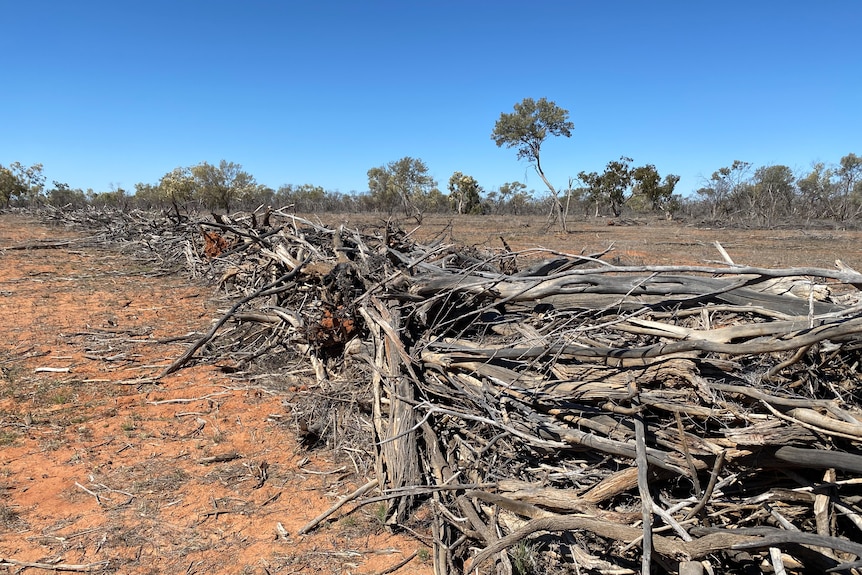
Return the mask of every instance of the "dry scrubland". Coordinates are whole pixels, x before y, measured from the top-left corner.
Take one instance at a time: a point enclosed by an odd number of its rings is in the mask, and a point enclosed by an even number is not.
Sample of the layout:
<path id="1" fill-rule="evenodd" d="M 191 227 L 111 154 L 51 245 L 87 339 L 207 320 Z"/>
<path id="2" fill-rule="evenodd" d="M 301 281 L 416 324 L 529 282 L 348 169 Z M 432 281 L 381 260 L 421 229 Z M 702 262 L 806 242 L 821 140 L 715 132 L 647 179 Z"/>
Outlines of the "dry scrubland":
<path id="1" fill-rule="evenodd" d="M 311 366 L 299 367 L 277 387 L 214 366 L 199 363 L 157 381 L 151 379 L 202 334 L 225 307 L 212 287 L 168 275 L 114 246 L 101 245 L 86 232 L 68 230 L 19 216 L 1 215 L 0 220 L 0 341 L 0 563 L 12 573 L 31 562 L 36 568 L 138 573 L 381 573 L 409 559 L 400 573 L 432 573 L 429 510 L 421 510 L 403 532 L 393 536 L 385 526 L 385 506 L 367 504 L 348 514 L 340 513 L 308 535 L 298 535 L 299 528 L 365 482 L 374 473 L 346 452 L 318 447 L 310 452 L 296 440 L 304 436 L 290 410 L 315 382 Z M 440 237 L 464 246 L 501 248 L 501 235 L 514 251 L 592 255 L 613 248 L 603 259 L 622 265 L 681 265 L 719 262 L 718 240 L 737 264 L 777 268 L 800 266 L 834 268 L 836 259 L 862 270 L 862 233 L 834 230 L 738 230 L 698 228 L 665 221 L 609 225 L 607 220 L 571 221 L 571 233 L 547 232 L 544 218 L 469 216 L 453 218 L 427 217 L 419 228 L 406 219 L 401 225 L 406 232 L 424 243 Z M 378 215 L 305 216 L 331 227 L 382 223 Z"/>
<path id="2" fill-rule="evenodd" d="M 619 222 L 611 219 L 569 220 L 569 233 L 561 233 L 556 226 L 548 231 L 546 218 L 531 216 L 461 216 L 457 217 L 427 216 L 420 227 L 410 220 L 403 220 L 402 227 L 407 230 L 418 228 L 415 233 L 424 240 L 442 235 L 460 244 L 502 248 L 500 236 L 504 237 L 513 250 L 544 248 L 570 254 L 598 253 L 613 247 L 607 259 L 615 258 L 629 265 L 640 264 L 672 265 L 699 264 L 723 261 L 713 242 L 719 241 L 737 264 L 767 267 L 811 267 L 834 268 L 835 259 L 841 259 L 851 267 L 862 266 L 862 232 L 824 229 L 814 230 L 784 229 L 768 230 L 702 227 L 660 220 Z M 322 221 L 331 225 L 343 222 L 353 225 L 383 221 L 377 216 L 350 214 L 320 217 Z"/>

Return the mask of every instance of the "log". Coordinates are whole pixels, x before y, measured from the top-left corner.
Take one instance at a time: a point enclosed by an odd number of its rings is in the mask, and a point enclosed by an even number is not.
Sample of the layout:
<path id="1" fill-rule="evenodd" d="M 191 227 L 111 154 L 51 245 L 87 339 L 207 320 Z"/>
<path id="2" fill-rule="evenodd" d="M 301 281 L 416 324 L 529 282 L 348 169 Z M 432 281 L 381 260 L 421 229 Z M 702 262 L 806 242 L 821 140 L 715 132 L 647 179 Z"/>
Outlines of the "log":
<path id="1" fill-rule="evenodd" d="M 183 261 L 192 277 L 210 279 L 232 306 L 162 376 L 181 368 L 197 353 L 201 361 L 228 363 L 293 381 L 314 368 L 318 385 L 290 400 L 297 421 L 320 420 L 320 444 L 369 458 L 356 467 L 374 470 L 390 525 L 403 524 L 417 508 L 428 509 L 435 574 L 457 572 L 497 555 L 502 572 L 508 570 L 505 548 L 540 532 L 558 534 L 564 546 L 577 530 L 578 552 L 609 568 L 638 563 L 640 537 L 651 537 L 656 559 L 672 571 L 699 573 L 707 555 L 715 572 L 738 572 L 745 560 L 791 566 L 789 553 L 800 571 L 820 572 L 842 566 L 827 556 L 834 551 L 858 556 L 858 545 L 841 531 L 862 524 L 857 492 L 862 480 L 862 409 L 858 403 L 858 365 L 862 363 L 861 275 L 849 267 L 772 269 L 743 266 L 622 266 L 603 260 L 607 252 L 582 256 L 535 250 L 525 253 L 448 243 L 445 233 L 426 245 L 392 221 L 364 231 L 325 227 L 281 210 L 268 210 L 262 227 L 254 214 L 149 221 L 139 214 L 81 214 L 98 229 L 152 250 L 143 256 L 168 269 Z M 228 247 L 216 257 L 204 258 L 200 229 L 216 230 Z M 549 564 L 559 558 L 542 546 L 551 536 L 534 541 L 535 554 Z M 771 521 L 800 531 L 774 530 Z M 850 521 L 833 522 L 838 512 Z"/>

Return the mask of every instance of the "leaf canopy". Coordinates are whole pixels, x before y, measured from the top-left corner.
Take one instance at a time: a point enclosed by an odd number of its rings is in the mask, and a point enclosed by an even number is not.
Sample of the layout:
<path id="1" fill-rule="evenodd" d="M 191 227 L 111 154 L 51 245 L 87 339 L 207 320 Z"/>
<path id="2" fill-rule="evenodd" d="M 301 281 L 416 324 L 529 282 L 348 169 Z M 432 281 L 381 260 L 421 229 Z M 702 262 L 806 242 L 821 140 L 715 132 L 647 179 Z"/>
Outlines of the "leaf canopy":
<path id="1" fill-rule="evenodd" d="M 558 106 L 552 101 L 542 98 L 537 101 L 531 98 L 525 98 L 522 102 L 515 104 L 513 113 L 502 113 L 496 124 L 491 136 L 497 147 L 518 148 L 518 158 L 538 163 L 542 144 L 549 135 L 570 137 L 575 125 L 568 120 L 569 112 Z"/>

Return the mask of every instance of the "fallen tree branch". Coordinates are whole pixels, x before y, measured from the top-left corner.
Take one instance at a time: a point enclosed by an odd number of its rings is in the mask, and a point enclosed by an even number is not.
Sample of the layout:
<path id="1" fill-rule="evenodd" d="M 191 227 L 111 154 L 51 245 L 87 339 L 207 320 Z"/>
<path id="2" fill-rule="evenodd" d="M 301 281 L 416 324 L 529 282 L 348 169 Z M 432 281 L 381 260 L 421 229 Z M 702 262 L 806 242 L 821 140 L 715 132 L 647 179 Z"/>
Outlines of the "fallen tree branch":
<path id="1" fill-rule="evenodd" d="M 50 563 L 22 561 L 9 558 L 0 557 L 0 567 L 11 567 L 32 568 L 53 571 L 88 572 L 102 571 L 108 566 L 109 562 L 107 560 L 84 564 Z"/>
<path id="2" fill-rule="evenodd" d="M 575 516 L 541 517 L 529 521 L 520 528 L 483 549 L 473 558 L 465 569 L 465 575 L 470 573 L 494 554 L 528 538 L 535 533 L 543 531 L 555 532 L 584 530 L 609 539 L 626 542 L 641 538 L 642 530 L 638 528 L 615 524 L 607 521 Z M 696 560 L 718 551 L 729 549 L 744 543 L 756 544 L 761 540 L 756 533 L 739 533 L 721 529 L 689 542 L 682 542 L 659 535 L 653 537 L 655 551 L 663 556 L 676 560 Z"/>
<path id="3" fill-rule="evenodd" d="M 296 276 L 304 265 L 308 263 L 309 258 L 294 269 L 289 272 L 284 274 L 277 279 L 265 285 L 253 293 L 241 299 L 237 302 L 212 326 L 210 330 L 169 366 L 158 375 L 155 379 L 160 379 L 178 370 L 188 362 L 197 350 L 209 342 L 218 331 L 243 305 L 256 298 L 272 294 L 271 290 L 278 289 L 278 287 Z"/>
<path id="4" fill-rule="evenodd" d="M 379 484 L 376 478 L 369 481 L 365 484 L 349 494 L 343 497 L 328 509 L 310 521 L 298 531 L 299 535 L 307 534 L 346 504 L 360 497 Z"/>

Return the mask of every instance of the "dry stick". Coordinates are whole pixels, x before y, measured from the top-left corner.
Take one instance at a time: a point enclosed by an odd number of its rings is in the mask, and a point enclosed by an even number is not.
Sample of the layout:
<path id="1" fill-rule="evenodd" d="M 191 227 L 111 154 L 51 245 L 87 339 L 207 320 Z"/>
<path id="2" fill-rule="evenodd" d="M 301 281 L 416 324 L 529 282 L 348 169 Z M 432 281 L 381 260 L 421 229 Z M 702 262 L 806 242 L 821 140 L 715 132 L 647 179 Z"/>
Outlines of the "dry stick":
<path id="1" fill-rule="evenodd" d="M 468 522 L 480 535 L 486 544 L 490 545 L 499 539 L 494 529 L 483 521 L 479 516 L 472 502 L 462 495 L 457 498 L 457 503 L 463 514 L 467 518 Z M 512 575 L 513 570 L 510 559 L 506 553 L 501 552 L 499 560 L 500 563 L 498 571 L 504 575 Z"/>
<path id="2" fill-rule="evenodd" d="M 426 495 L 442 491 L 465 491 L 489 488 L 495 488 L 498 483 L 473 483 L 469 484 L 457 483 L 458 484 L 404 486 L 399 488 L 389 489 L 384 490 L 383 494 L 379 496 L 370 497 L 359 500 L 357 504 L 362 506 L 377 502 L 393 499 L 406 496 L 413 496 Z"/>
<path id="3" fill-rule="evenodd" d="M 87 564 L 42 563 L 34 562 L 20 561 L 8 558 L 0 558 L 0 567 L 17 567 L 42 569 L 52 571 L 92 572 L 99 570 L 103 570 L 110 562 L 106 560 Z"/>
<path id="4" fill-rule="evenodd" d="M 309 532 L 347 503 L 365 494 L 374 487 L 378 485 L 378 479 L 375 478 L 367 482 L 367 483 L 341 499 L 335 504 L 327 510 L 313 519 L 298 531 L 298 535 L 303 535 Z"/>
<path id="5" fill-rule="evenodd" d="M 735 266 L 738 264 L 735 264 L 730 256 L 723 246 L 717 241 L 714 241 L 714 245 L 719 252 L 726 263 L 731 266 Z"/>
<path id="6" fill-rule="evenodd" d="M 851 453 L 784 446 L 775 451 L 774 457 L 779 460 L 802 468 L 809 467 L 828 469 L 833 468 L 851 472 L 862 473 L 862 456 Z"/>
<path id="7" fill-rule="evenodd" d="M 751 387 L 734 385 L 717 382 L 708 382 L 709 387 L 721 391 L 743 395 L 764 401 L 770 404 L 785 407 L 813 407 L 817 406 L 829 409 L 837 406 L 837 400 L 820 400 L 805 398 L 794 398 L 784 397 L 768 394 L 760 390 Z"/>
<path id="8" fill-rule="evenodd" d="M 791 422 L 819 434 L 827 435 L 857 441 L 860 439 L 856 434 L 849 434 L 809 423 L 801 419 L 784 414 L 775 408 L 766 400 L 762 400 L 763 405 L 774 415 L 779 419 Z M 798 410 L 791 410 L 791 413 Z M 839 425 L 841 422 L 836 421 Z"/>
<path id="9" fill-rule="evenodd" d="M 862 532 L 862 517 L 855 511 L 849 507 L 838 501 L 832 502 L 836 510 L 841 512 L 843 516 L 849 520 Z"/>
<path id="10" fill-rule="evenodd" d="M 90 495 L 94 497 L 99 505 L 103 505 L 101 499 L 98 494 L 85 487 L 78 482 L 76 481 L 74 485 Z"/>
<path id="11" fill-rule="evenodd" d="M 775 547 L 770 547 L 769 550 L 770 559 L 772 563 L 775 575 L 786 575 L 786 570 L 781 556 L 781 552 L 779 548 Z"/>
<path id="12" fill-rule="evenodd" d="M 653 511 L 665 522 L 667 526 L 675 531 L 683 541 L 689 542 L 694 539 L 685 530 L 685 529 L 680 522 L 676 521 L 671 514 L 659 505 L 655 505 L 653 501 Z M 662 530 L 667 528 L 658 528 Z"/>
<path id="13" fill-rule="evenodd" d="M 513 427 L 508 426 L 488 418 L 480 416 L 474 416 L 466 413 L 444 408 L 431 404 L 427 401 L 423 401 L 414 408 L 425 408 L 430 413 L 439 413 L 466 420 L 476 421 L 482 423 L 504 430 L 511 434 L 537 446 L 555 449 L 559 449 L 567 447 L 567 443 L 558 441 L 549 440 L 545 440 L 521 431 Z"/>
<path id="14" fill-rule="evenodd" d="M 556 280 L 562 278 L 581 276 L 592 276 L 596 274 L 667 273 L 693 273 L 714 276 L 762 276 L 761 282 L 768 278 L 795 276 L 810 276 L 833 279 L 843 283 L 853 285 L 862 283 L 862 274 L 855 272 L 806 267 L 786 268 L 767 268 L 747 266 L 734 266 L 718 267 L 710 266 L 666 265 L 644 265 L 640 266 L 611 266 L 600 268 L 578 269 L 570 269 L 545 276 L 530 277 L 502 276 L 507 279 L 524 281 L 545 280 Z M 499 277 L 489 281 L 500 282 Z"/>
<path id="15" fill-rule="evenodd" d="M 560 532 L 564 531 L 587 530 L 600 537 L 626 542 L 638 539 L 642 534 L 640 529 L 602 519 L 596 519 L 575 515 L 544 517 L 530 520 L 520 528 L 501 538 L 478 553 L 465 570 L 465 574 L 470 573 L 486 560 L 496 553 L 530 537 L 534 533 L 541 531 Z M 654 548 L 659 554 L 677 559 L 699 559 L 708 555 L 741 544 L 752 542 L 754 546 L 762 546 L 760 534 L 748 529 L 736 531 L 718 529 L 714 530 L 706 529 L 707 535 L 690 542 L 684 542 L 658 535 L 653 536 Z"/>
<path id="16" fill-rule="evenodd" d="M 198 397 L 192 398 L 180 398 L 150 401 L 147 402 L 148 405 L 161 405 L 179 403 L 177 404 L 192 403 L 207 400 L 228 394 L 229 394 L 234 390 L 226 390 L 228 391 L 215 392 Z"/>
<path id="17" fill-rule="evenodd" d="M 688 439 L 686 438 L 680 413 L 676 410 L 674 413 L 678 431 L 686 460 L 688 465 L 696 495 L 699 497 L 702 495 L 701 486 L 698 477 L 697 470 L 690 452 Z"/>
<path id="18" fill-rule="evenodd" d="M 828 572 L 838 572 L 847 571 L 851 569 L 857 569 L 862 567 L 862 560 L 852 562 L 848 563 L 842 563 L 828 570 Z"/>
<path id="19" fill-rule="evenodd" d="M 755 527 L 751 528 L 739 528 L 734 530 L 735 534 L 744 535 L 757 535 L 763 537 L 757 540 L 737 543 L 731 547 L 736 550 L 758 548 L 779 547 L 783 544 L 794 543 L 808 546 L 823 547 L 854 554 L 858 557 L 862 557 L 862 544 L 838 537 L 823 536 L 797 531 L 792 531 L 771 527 Z"/>
<path id="20" fill-rule="evenodd" d="M 691 519 L 699 513 L 706 505 L 711 497 L 717 482 L 717 480 L 725 459 L 726 451 L 721 451 L 718 456 L 714 464 L 707 487 L 701 498 L 692 510 L 686 515 L 685 520 Z"/>
<path id="21" fill-rule="evenodd" d="M 830 511 L 832 496 L 829 492 L 819 492 L 815 494 L 813 508 L 816 524 L 817 535 L 832 536 L 832 525 L 834 519 Z M 826 469 L 822 480 L 824 484 L 834 483 L 837 478 L 835 469 Z M 819 550 L 825 555 L 830 556 L 832 553 L 825 550 Z"/>
<path id="22" fill-rule="evenodd" d="M 275 293 L 283 290 L 269 291 L 296 276 L 305 264 L 309 262 L 311 258 L 307 258 L 297 266 L 297 267 L 270 283 L 265 285 L 253 293 L 241 299 L 224 315 L 216 323 L 207 334 L 202 337 L 181 356 L 155 378 L 160 379 L 180 369 L 194 354 L 199 349 L 212 339 L 216 333 L 238 310 L 244 304 L 258 297 Z"/>
<path id="23" fill-rule="evenodd" d="M 828 430 L 826 433 L 837 432 L 856 437 L 858 440 L 862 440 L 862 423 L 856 422 L 852 423 L 835 419 L 831 417 L 823 415 L 813 410 L 805 408 L 797 408 L 789 411 L 787 415 L 799 421 L 816 426 L 820 429 Z"/>
<path id="24" fill-rule="evenodd" d="M 450 353 L 452 362 L 473 360 L 479 357 L 493 357 L 499 360 L 511 359 L 522 360 L 547 356 L 551 354 L 584 360 L 589 359 L 619 360 L 630 359 L 644 360 L 678 353 L 696 351 L 740 355 L 761 354 L 793 350 L 825 340 L 862 334 L 862 318 L 854 318 L 841 323 L 836 323 L 820 326 L 815 328 L 781 333 L 779 338 L 764 338 L 741 343 L 722 343 L 699 340 L 684 340 L 667 343 L 663 342 L 642 347 L 617 348 L 601 347 L 583 347 L 559 343 L 548 346 L 530 346 L 502 348 L 454 348 L 450 346 L 440 345 L 441 351 Z"/>
<path id="25" fill-rule="evenodd" d="M 786 368 L 796 363 L 804 357 L 812 347 L 812 345 L 808 345 L 800 348 L 788 359 L 776 365 L 769 369 L 766 375 L 767 379 L 773 377 Z"/>
<path id="26" fill-rule="evenodd" d="M 396 571 L 400 569 L 406 565 L 416 557 L 418 556 L 419 551 L 415 551 L 407 557 L 401 561 L 381 571 L 379 571 L 374 575 L 387 575 Z"/>
<path id="27" fill-rule="evenodd" d="M 641 499 L 643 524 L 642 550 L 642 575 L 649 575 L 651 572 L 653 543 L 652 520 L 654 505 L 649 489 L 648 464 L 646 446 L 646 434 L 643 416 L 639 414 L 632 417 L 636 434 L 636 461 L 638 472 L 638 488 Z"/>

